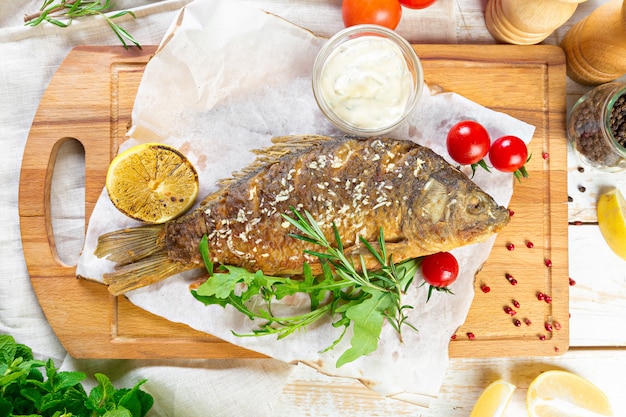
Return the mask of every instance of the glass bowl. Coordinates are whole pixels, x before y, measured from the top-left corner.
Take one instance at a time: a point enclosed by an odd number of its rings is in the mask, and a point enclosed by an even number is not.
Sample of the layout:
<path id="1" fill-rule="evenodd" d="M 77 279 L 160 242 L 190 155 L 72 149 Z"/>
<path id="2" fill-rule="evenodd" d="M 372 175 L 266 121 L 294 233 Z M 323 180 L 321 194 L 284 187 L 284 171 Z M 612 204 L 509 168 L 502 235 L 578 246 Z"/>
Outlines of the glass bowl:
<path id="1" fill-rule="evenodd" d="M 312 84 L 314 96 L 319 108 L 331 123 L 346 133 L 359 136 L 375 136 L 384 134 L 394 129 L 404 122 L 414 109 L 422 92 L 424 84 L 423 70 L 419 59 L 413 47 L 403 38 L 390 29 L 376 25 L 355 25 L 342 30 L 329 39 L 320 50 L 314 62 Z"/>

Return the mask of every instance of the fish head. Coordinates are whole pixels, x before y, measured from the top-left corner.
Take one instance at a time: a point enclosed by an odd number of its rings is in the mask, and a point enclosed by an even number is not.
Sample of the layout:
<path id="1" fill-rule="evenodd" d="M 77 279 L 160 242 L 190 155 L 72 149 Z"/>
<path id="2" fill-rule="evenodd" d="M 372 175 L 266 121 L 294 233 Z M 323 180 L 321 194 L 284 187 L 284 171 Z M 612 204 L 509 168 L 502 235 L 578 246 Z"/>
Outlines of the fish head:
<path id="1" fill-rule="evenodd" d="M 458 235 L 462 240 L 483 241 L 490 236 L 503 228 L 510 221 L 510 213 L 507 208 L 498 204 L 492 197 L 477 186 L 468 186 L 465 192 L 457 192 L 456 197 L 458 201 L 458 206 L 455 215 L 451 216 L 453 229 L 458 231 Z"/>
<path id="2" fill-rule="evenodd" d="M 500 205 L 489 195 L 460 172 L 456 172 L 451 175 L 449 170 L 445 176 L 431 176 L 424 185 L 420 193 L 420 197 L 414 201 L 413 212 L 418 214 L 420 224 L 415 226 L 422 230 L 423 238 L 431 240 L 430 244 L 443 250 L 447 250 L 451 248 L 484 241 L 502 228 L 508 223 L 510 216 L 508 209 Z"/>

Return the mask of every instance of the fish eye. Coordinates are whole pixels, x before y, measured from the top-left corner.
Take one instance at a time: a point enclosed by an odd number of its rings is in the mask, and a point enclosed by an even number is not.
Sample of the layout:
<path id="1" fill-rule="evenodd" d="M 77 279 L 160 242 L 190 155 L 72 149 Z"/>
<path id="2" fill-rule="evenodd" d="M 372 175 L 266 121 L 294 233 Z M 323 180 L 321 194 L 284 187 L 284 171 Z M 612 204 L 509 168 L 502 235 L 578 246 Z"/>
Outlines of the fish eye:
<path id="1" fill-rule="evenodd" d="M 479 214 L 483 212 L 485 208 L 485 203 L 483 198 L 479 194 L 473 193 L 469 196 L 467 202 L 467 206 L 466 206 L 468 213 L 475 215 Z"/>

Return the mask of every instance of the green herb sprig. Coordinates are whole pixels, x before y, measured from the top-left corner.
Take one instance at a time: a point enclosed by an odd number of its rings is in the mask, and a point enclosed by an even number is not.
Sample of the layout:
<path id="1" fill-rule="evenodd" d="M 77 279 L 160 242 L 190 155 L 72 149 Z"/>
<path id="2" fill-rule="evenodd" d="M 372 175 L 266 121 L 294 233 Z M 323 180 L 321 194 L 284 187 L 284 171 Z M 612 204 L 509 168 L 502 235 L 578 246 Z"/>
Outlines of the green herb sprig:
<path id="1" fill-rule="evenodd" d="M 33 14 L 25 16 L 24 20 L 26 25 L 32 26 L 36 26 L 45 21 L 60 27 L 66 27 L 70 25 L 74 19 L 86 16 L 98 15 L 102 16 L 126 49 L 128 48 L 127 40 L 141 49 L 140 43 L 128 32 L 112 20 L 125 15 L 129 15 L 135 18 L 135 14 L 131 11 L 122 11 L 112 14 L 107 14 L 103 13 L 110 7 L 110 0 L 82 1 L 84 0 L 62 0 L 55 2 L 55 0 L 44 0 L 43 4 L 39 11 Z"/>
<path id="2" fill-rule="evenodd" d="M 17 343 L 13 337 L 8 335 L 0 335 L 0 417 L 26 416 L 31 417 L 98 417 L 144 417 L 153 405 L 153 397 L 139 388 L 146 380 L 139 381 L 133 388 L 116 389 L 111 383 L 108 377 L 100 373 L 94 375 L 97 385 L 87 394 L 81 382 L 87 377 L 83 372 L 58 371 L 51 359 L 45 361 L 35 360 L 32 351 L 28 346 Z"/>
<path id="3" fill-rule="evenodd" d="M 215 304 L 223 306 L 230 305 L 253 320 L 258 319 L 265 322 L 248 334 L 234 334 L 241 336 L 275 335 L 281 339 L 323 318 L 331 318 L 332 326 L 343 329 L 338 338 L 323 351 L 333 349 L 343 338 L 351 324 L 353 329 L 350 348 L 343 352 L 336 362 L 337 368 L 373 352 L 378 348 L 378 342 L 385 318 L 401 336 L 403 326 L 418 330 L 408 322 L 407 310 L 413 307 L 402 303 L 402 297 L 412 282 L 418 267 L 418 260 L 412 259 L 396 264 L 386 250 L 382 228 L 377 242 L 378 250 L 371 244 L 363 239 L 361 241 L 368 251 L 379 262 L 379 267 L 374 271 L 367 270 L 362 255 L 358 259 L 360 268 L 356 267 L 352 259 L 345 252 L 337 227 L 333 224 L 335 245 L 329 242 L 309 212 L 305 212 L 304 216 L 292 208 L 294 217 L 282 216 L 302 234 L 290 234 L 295 238 L 320 246 L 320 251 L 306 250 L 305 252 L 320 259 L 323 273 L 314 277 L 308 264 L 304 266 L 303 279 L 265 276 L 261 271 L 251 272 L 239 267 L 221 266 L 214 272 L 214 266 L 208 256 L 208 242 L 206 236 L 201 241 L 200 250 L 210 278 L 192 292 L 195 298 L 208 305 Z M 309 296 L 311 308 L 307 313 L 286 317 L 277 317 L 272 312 L 272 301 L 301 292 Z M 260 296 L 264 302 L 264 307 L 251 309 L 248 302 L 255 296 Z"/>

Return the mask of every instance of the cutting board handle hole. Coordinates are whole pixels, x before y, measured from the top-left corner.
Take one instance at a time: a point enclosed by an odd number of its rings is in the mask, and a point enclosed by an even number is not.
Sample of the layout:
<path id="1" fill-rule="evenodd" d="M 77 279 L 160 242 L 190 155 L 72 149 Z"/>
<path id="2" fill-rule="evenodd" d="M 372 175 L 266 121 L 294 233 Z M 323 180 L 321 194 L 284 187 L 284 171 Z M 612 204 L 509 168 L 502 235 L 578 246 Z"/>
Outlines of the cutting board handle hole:
<path id="1" fill-rule="evenodd" d="M 52 246 L 58 261 L 68 266 L 76 265 L 84 242 L 85 228 L 85 151 L 83 146 L 76 138 L 62 138 L 55 146 L 57 152 L 52 152 L 51 159 L 48 165 L 53 169 L 50 181 L 49 209 L 51 233 L 53 240 Z"/>

